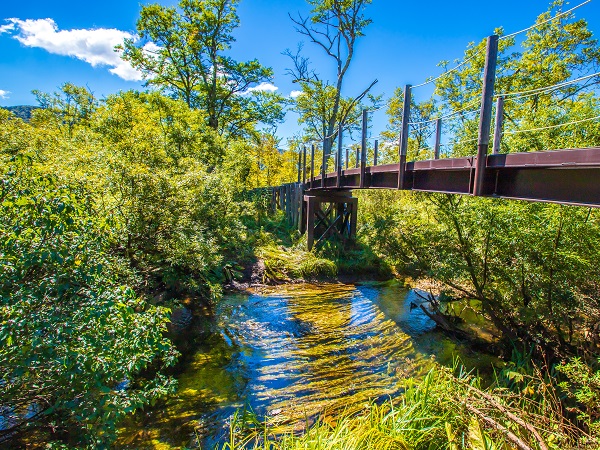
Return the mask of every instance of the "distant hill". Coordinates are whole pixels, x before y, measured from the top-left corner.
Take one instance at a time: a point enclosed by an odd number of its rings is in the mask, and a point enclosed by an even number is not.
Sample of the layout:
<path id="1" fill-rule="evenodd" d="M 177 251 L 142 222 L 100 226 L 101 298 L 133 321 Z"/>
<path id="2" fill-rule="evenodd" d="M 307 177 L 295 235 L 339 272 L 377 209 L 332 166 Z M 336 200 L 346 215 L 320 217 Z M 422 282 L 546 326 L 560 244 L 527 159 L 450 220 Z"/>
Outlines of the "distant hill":
<path id="1" fill-rule="evenodd" d="M 3 107 L 1 108 L 6 109 L 14 113 L 18 117 L 28 122 L 31 117 L 32 111 L 39 108 L 35 106 L 23 105 L 19 105 L 17 106 L 13 106 Z"/>

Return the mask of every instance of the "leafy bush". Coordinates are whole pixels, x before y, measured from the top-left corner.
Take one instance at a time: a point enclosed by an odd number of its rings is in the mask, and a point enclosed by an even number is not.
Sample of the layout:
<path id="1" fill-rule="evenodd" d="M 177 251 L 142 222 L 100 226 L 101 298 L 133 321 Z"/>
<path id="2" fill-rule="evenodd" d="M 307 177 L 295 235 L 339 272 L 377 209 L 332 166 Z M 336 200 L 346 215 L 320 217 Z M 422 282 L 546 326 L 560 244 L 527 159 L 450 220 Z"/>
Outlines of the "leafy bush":
<path id="1" fill-rule="evenodd" d="M 169 310 L 147 304 L 129 288 L 119 285 L 114 274 L 120 271 L 118 262 L 107 252 L 110 240 L 106 222 L 98 218 L 91 196 L 84 189 L 60 184 L 55 177 L 37 173 L 24 158 L 17 158 L 2 175 L 0 198 L 0 371 L 2 377 L 0 383 L 0 443 L 19 433 L 34 432 L 39 425 L 51 435 L 37 439 L 65 440 L 78 445 L 98 446 L 113 439 L 117 420 L 125 414 L 149 403 L 170 390 L 173 382 L 161 370 L 175 361 L 175 352 L 164 335 Z M 158 373 L 147 378 L 136 377 L 151 368 Z"/>
<path id="2" fill-rule="evenodd" d="M 555 367 L 557 370 L 566 376 L 568 381 L 561 382 L 561 386 L 570 398 L 576 401 L 578 406 L 573 409 L 577 414 L 579 419 L 583 421 L 589 432 L 593 436 L 600 436 L 600 370 L 595 370 L 579 358 L 574 358 L 568 362 Z"/>

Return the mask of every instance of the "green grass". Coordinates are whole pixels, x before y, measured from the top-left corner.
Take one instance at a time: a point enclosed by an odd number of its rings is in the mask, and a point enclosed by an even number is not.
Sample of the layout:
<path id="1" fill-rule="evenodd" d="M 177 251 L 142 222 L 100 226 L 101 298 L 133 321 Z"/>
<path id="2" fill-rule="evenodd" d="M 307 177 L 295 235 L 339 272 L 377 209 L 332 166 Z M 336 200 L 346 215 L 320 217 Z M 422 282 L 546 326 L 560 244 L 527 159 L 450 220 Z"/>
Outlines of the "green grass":
<path id="1" fill-rule="evenodd" d="M 336 417 L 325 415 L 310 426 L 299 431 L 284 431 L 266 421 L 262 422 L 249 412 L 236 415 L 231 424 L 229 442 L 222 445 L 221 450 L 236 450 L 240 449 L 271 450 L 329 449 L 334 450 L 407 449 L 471 449 L 475 450 L 542 449 L 597 448 L 598 442 L 576 430 L 561 414 L 556 393 L 542 380 L 538 379 L 536 383 L 537 392 L 518 394 L 497 386 L 481 390 L 477 377 L 462 373 L 455 375 L 452 370 L 437 366 L 419 381 L 408 379 L 405 394 L 379 405 L 371 403 L 357 414 L 343 413 Z"/>
<path id="2" fill-rule="evenodd" d="M 307 279 L 323 277 L 328 278 L 336 277 L 338 270 L 336 265 L 333 261 L 319 257 L 314 253 L 294 248 L 287 248 L 270 244 L 270 245 L 259 247 L 256 252 L 257 256 L 263 260 L 265 267 L 265 281 L 273 281 L 284 282 L 302 279 Z"/>

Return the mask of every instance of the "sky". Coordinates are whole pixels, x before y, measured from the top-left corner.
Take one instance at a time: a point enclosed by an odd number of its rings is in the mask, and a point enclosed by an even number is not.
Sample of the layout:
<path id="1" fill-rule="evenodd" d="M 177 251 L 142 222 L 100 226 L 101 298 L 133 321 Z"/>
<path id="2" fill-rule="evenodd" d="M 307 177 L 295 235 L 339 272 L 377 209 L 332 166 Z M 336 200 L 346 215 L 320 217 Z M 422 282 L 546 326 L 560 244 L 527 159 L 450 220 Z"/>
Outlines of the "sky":
<path id="1" fill-rule="evenodd" d="M 77 1 L 73 0 L 3 0 L 0 9 L 0 106 L 37 104 L 31 91 L 54 92 L 65 82 L 87 86 L 99 99 L 125 89 L 145 89 L 139 74 L 113 52 L 113 46 L 134 35 L 141 5 L 151 2 L 132 0 Z M 396 88 L 408 83 L 415 85 L 442 72 L 437 65 L 441 60 L 459 60 L 468 43 L 481 40 L 501 26 L 509 33 L 523 29 L 533 24 L 537 16 L 548 8 L 547 0 L 499 0 L 492 2 L 477 0 L 414 0 L 410 1 L 374 0 L 365 13 L 374 20 L 358 43 L 343 93 L 347 96 L 357 95 L 374 80 L 379 80 L 371 92 L 389 98 Z M 289 58 L 281 54 L 287 49 L 294 50 L 303 37 L 296 32 L 288 14 L 308 14 L 309 8 L 305 0 L 241 0 L 238 9 L 240 23 L 230 55 L 239 61 L 257 58 L 262 64 L 274 68 L 274 78 L 271 84 L 260 86 L 289 97 L 299 88 L 285 72 L 291 65 Z M 334 79 L 335 67 L 314 44 L 305 42 L 304 53 L 312 59 L 314 69 L 324 78 Z M 600 0 L 594 0 L 575 11 L 576 17 L 586 19 L 595 36 L 600 38 Z M 278 128 L 278 135 L 284 139 L 299 131 L 296 114 L 288 113 L 285 122 Z M 385 127 L 385 114 L 382 110 L 377 115 L 372 133 L 376 134 Z M 158 0 L 163 5 L 174 5 L 176 1 Z M 574 0 L 568 7 L 578 5 L 582 0 Z"/>

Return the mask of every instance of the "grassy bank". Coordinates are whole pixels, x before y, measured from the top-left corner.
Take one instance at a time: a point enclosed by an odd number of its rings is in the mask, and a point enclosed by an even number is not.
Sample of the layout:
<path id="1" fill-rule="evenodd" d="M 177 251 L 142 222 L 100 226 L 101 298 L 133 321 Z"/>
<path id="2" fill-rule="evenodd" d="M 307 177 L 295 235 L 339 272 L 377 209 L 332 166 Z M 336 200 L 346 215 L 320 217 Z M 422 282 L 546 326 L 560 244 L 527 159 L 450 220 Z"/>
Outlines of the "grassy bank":
<path id="1" fill-rule="evenodd" d="M 511 372 L 500 374 L 495 385 L 484 389 L 480 386 L 478 377 L 459 371 L 437 366 L 421 380 L 407 379 L 405 394 L 380 405 L 374 404 L 366 405 L 361 413 L 350 415 L 344 414 L 335 418 L 325 415 L 309 427 L 298 432 L 280 434 L 277 429 L 249 414 L 238 414 L 232 422 L 229 442 L 222 446 L 221 450 L 232 450 L 244 448 L 263 449 L 447 449 L 455 450 L 462 449 L 597 449 L 598 440 L 565 418 L 561 403 L 561 394 L 545 374 L 536 369 L 531 375 L 522 374 L 510 376 Z"/>
<path id="2" fill-rule="evenodd" d="M 261 205 L 255 201 L 256 215 L 249 217 L 247 224 L 252 240 L 249 244 L 252 250 L 244 263 L 246 267 L 256 264 L 260 280 L 267 284 L 301 281 L 348 281 L 382 279 L 390 279 L 393 275 L 389 266 L 368 247 L 356 242 L 348 243 L 332 241 L 318 245 L 311 251 L 307 251 L 306 235 L 299 235 L 297 230 L 289 226 L 281 210 L 268 215 L 265 211 L 260 211 Z"/>

